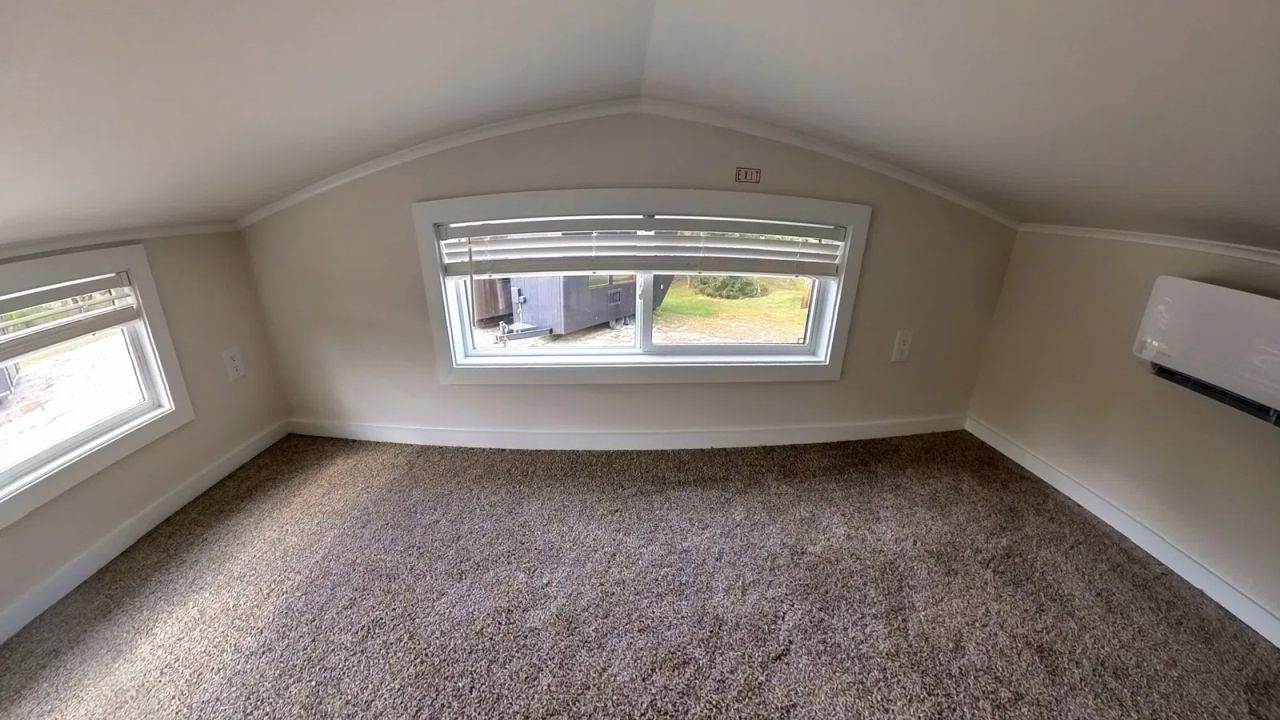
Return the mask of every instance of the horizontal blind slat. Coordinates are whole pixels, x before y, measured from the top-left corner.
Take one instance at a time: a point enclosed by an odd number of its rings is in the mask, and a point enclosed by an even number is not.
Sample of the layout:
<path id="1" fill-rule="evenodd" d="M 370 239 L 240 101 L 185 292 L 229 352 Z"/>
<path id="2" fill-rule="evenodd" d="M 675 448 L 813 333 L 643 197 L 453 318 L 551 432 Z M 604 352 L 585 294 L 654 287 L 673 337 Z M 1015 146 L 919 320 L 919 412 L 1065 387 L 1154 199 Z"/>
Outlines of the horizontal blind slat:
<path id="1" fill-rule="evenodd" d="M 111 294 L 89 299 L 83 299 L 77 303 L 67 303 L 63 301 L 57 301 L 27 309 L 28 312 L 14 313 L 8 316 L 0 316 L 0 336 L 28 330 L 111 307 L 120 307 L 136 302 L 131 294 L 119 294 L 118 290 Z"/>
<path id="2" fill-rule="evenodd" d="M 447 265 L 444 273 L 449 276 L 474 276 L 479 277 L 540 274 L 603 273 L 623 274 L 637 272 L 649 272 L 667 274 L 743 274 L 830 277 L 838 275 L 838 265 L 834 263 L 772 258 L 707 257 L 698 262 L 698 257 L 678 256 L 658 256 L 646 257 L 624 256 L 583 256 L 567 257 L 557 256 L 540 258 L 520 258 L 507 261 L 487 263 L 478 259 L 473 263 L 463 262 Z"/>
<path id="3" fill-rule="evenodd" d="M 491 252 L 475 251 L 470 258 L 464 255 L 451 259 L 446 265 L 471 261 L 477 265 L 489 263 L 502 263 L 530 258 L 573 258 L 582 257 L 635 258 L 638 262 L 653 257 L 700 258 L 710 261 L 717 258 L 746 258 L 780 260 L 784 261 L 801 260 L 812 263 L 836 264 L 833 256 L 805 255 L 792 252 L 746 249 L 725 249 L 719 252 L 702 252 L 696 247 L 670 246 L 656 246 L 648 248 L 606 247 L 576 249 L 572 252 L 566 252 L 561 248 L 545 248 L 527 249 L 514 252 Z"/>
<path id="4" fill-rule="evenodd" d="M 613 218 L 525 219 L 514 222 L 471 223 L 463 225 L 446 225 L 438 227 L 438 234 L 441 240 L 498 235 L 510 235 L 567 232 L 665 231 L 712 232 L 783 236 L 843 241 L 845 237 L 845 229 L 840 227 L 745 219 L 652 217 Z"/>
<path id="5" fill-rule="evenodd" d="M 130 284 L 126 273 L 121 272 L 107 275 L 92 277 L 51 286 L 47 286 L 0 297 L 0 315 L 49 303 L 107 290 L 126 287 Z"/>
<path id="6" fill-rule="evenodd" d="M 102 310 L 26 331 L 0 337 L 0 364 L 4 364 L 23 356 L 81 336 L 127 323 L 139 319 L 138 307 L 132 305 Z"/>
<path id="7" fill-rule="evenodd" d="M 514 255 L 527 251 L 559 249 L 568 254 L 591 248 L 633 248 L 637 252 L 650 252 L 658 248 L 681 247 L 699 248 L 711 252 L 725 250 L 764 250 L 838 257 L 842 246 L 828 242 L 800 242 L 738 237 L 710 237 L 688 238 L 664 235 L 608 236 L 598 237 L 560 236 L 555 237 L 480 239 L 469 243 L 465 240 L 441 243 L 446 259 L 465 258 L 469 252 L 475 254 L 484 253 Z"/>
<path id="8" fill-rule="evenodd" d="M 828 225 L 798 222 L 695 216 L 630 215 L 565 216 L 437 225 L 443 271 L 447 275 L 503 275 L 601 272 L 724 273 L 830 276 L 839 275 L 844 248 L 845 228 Z"/>

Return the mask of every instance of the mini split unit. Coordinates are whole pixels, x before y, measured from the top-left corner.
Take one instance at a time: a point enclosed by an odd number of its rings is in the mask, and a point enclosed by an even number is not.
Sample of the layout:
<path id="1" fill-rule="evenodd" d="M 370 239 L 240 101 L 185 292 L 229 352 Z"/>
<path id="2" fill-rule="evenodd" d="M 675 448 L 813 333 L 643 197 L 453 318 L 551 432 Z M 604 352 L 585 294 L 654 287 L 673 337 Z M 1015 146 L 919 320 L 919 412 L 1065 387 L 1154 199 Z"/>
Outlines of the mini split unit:
<path id="1" fill-rule="evenodd" d="M 1134 347 L 1135 354 L 1149 362 L 1157 375 L 1269 422 L 1280 427 L 1280 300 L 1186 279 L 1162 276 L 1155 283 Z"/>

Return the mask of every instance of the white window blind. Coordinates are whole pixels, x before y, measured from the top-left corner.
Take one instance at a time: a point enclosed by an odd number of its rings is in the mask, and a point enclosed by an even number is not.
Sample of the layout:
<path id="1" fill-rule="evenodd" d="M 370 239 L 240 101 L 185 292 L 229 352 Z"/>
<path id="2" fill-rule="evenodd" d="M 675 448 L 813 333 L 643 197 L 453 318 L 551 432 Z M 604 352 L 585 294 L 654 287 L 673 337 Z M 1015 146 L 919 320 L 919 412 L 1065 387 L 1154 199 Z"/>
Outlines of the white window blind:
<path id="1" fill-rule="evenodd" d="M 470 275 L 479 277 L 547 273 L 596 272 L 633 272 L 837 276 L 847 234 L 844 227 L 791 221 L 682 215 L 636 214 L 521 218 L 436 225 L 444 274 L 451 276 Z"/>
<path id="2" fill-rule="evenodd" d="M 131 322 L 140 318 L 127 273 L 122 272 L 76 280 L 0 296 L 0 364 L 84 335 Z"/>

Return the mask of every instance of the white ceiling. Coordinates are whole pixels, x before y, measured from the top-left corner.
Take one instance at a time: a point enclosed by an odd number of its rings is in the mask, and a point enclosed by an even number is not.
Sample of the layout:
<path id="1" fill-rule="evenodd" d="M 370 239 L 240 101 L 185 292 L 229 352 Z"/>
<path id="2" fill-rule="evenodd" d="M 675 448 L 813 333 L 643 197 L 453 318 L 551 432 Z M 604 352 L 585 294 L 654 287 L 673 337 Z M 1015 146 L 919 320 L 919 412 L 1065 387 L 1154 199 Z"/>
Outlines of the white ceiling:
<path id="1" fill-rule="evenodd" d="M 933 179 L 1023 222 L 1083 225 L 1185 235 L 1280 249 L 1280 4 L 1273 0 L 948 1 L 814 0 L 787 3 L 734 0 L 339 1 L 299 0 L 0 0 L 0 240 L 8 241 L 139 226 L 235 219 L 317 180 L 400 148 L 463 128 L 551 109 L 639 94 L 701 105 L 808 133 Z"/>
<path id="2" fill-rule="evenodd" d="M 644 82 L 644 92 L 740 112 L 844 142 L 975 197 L 1021 221 L 1117 228 L 1280 246 L 1280 2 L 1269 0 L 973 0 L 962 1 L 838 0 L 806 2 L 802 13 L 792 4 L 703 0 L 658 3 Z"/>
<path id="3" fill-rule="evenodd" d="M 0 239 L 16 239 L 144 225 L 232 219 L 325 176 L 440 133 L 511 116 L 639 93 L 652 5 L 624 0 L 430 1 L 419 0 L 0 0 Z"/>

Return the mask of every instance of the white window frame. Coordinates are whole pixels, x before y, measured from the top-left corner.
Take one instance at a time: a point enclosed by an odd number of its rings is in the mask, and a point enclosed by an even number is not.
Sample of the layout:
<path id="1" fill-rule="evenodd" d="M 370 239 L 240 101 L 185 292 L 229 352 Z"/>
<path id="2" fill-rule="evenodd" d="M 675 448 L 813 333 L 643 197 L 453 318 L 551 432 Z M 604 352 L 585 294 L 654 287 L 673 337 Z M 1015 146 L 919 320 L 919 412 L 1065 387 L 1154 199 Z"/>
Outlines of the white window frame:
<path id="1" fill-rule="evenodd" d="M 137 306 L 138 318 L 120 326 L 138 371 L 143 403 L 102 421 L 0 473 L 0 529 L 12 523 L 114 463 L 194 419 L 194 414 L 143 246 L 129 245 L 0 262 L 0 295 L 14 293 L 100 275 L 127 273 Z"/>
<path id="2" fill-rule="evenodd" d="M 427 201 L 414 204 L 413 211 L 439 378 L 442 384 L 542 384 L 828 381 L 840 378 L 871 211 L 866 205 L 748 192 L 660 189 L 586 189 L 522 192 Z M 805 343 L 793 345 L 655 345 L 642 329 L 651 331 L 652 298 L 650 273 L 637 273 L 637 348 L 488 351 L 474 347 L 465 306 L 466 278 L 450 283 L 444 276 L 438 227 L 452 224 L 510 218 L 650 213 L 657 214 L 775 219 L 843 227 L 846 231 L 839 275 L 816 281 Z"/>

